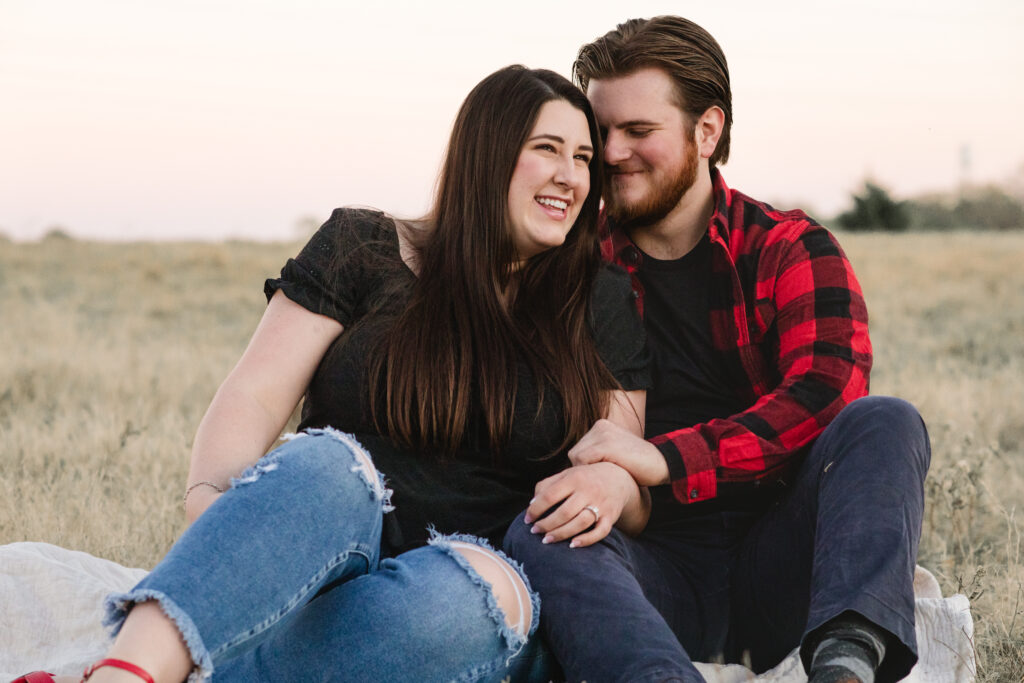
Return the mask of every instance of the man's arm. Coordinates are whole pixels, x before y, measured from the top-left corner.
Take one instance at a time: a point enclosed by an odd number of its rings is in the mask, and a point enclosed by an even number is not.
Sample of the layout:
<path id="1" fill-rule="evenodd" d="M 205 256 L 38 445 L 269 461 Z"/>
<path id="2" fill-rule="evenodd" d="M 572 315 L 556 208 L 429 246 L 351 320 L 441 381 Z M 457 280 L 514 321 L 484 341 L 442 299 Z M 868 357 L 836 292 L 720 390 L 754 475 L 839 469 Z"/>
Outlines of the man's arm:
<path id="1" fill-rule="evenodd" d="M 767 354 L 768 344 L 740 346 L 740 354 L 761 354 L 744 359 L 748 374 L 761 362 L 774 366 L 780 380 L 773 386 L 765 386 L 766 377 L 750 377 L 757 399 L 745 412 L 656 436 L 643 445 L 608 425 L 589 442 L 569 453 L 574 462 L 613 461 L 630 471 L 642 486 L 671 481 L 676 498 L 687 503 L 716 497 L 719 482 L 744 482 L 763 478 L 781 469 L 822 431 L 844 406 L 867 393 L 871 353 L 863 295 L 849 263 L 835 239 L 823 228 L 796 221 L 791 229 L 777 226 L 781 239 L 764 250 L 757 288 L 758 300 L 748 310 L 757 310 L 755 323 L 774 330 L 778 350 Z M 665 469 L 651 465 L 650 447 L 660 451 Z"/>

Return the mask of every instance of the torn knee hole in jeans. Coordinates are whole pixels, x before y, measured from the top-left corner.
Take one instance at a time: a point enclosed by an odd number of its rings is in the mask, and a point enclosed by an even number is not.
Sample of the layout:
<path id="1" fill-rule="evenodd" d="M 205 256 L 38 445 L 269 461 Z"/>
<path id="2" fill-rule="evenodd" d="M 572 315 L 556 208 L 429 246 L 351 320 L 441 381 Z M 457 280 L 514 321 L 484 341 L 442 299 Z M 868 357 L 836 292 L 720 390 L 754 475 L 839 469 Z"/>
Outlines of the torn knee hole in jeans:
<path id="1" fill-rule="evenodd" d="M 308 429 L 298 433 L 288 433 L 281 436 L 281 441 L 289 442 L 310 436 L 327 436 L 346 446 L 355 461 L 349 470 L 359 474 L 372 493 L 375 499 L 381 502 L 384 514 L 393 511 L 394 507 L 391 503 L 392 490 L 386 486 L 386 480 L 383 474 L 376 470 L 370 455 L 352 435 L 330 427 Z M 247 469 L 238 477 L 231 480 L 232 487 L 257 481 L 261 475 L 277 470 L 282 456 L 276 449 Z"/>
<path id="2" fill-rule="evenodd" d="M 529 601 L 523 582 L 503 560 L 491 551 L 470 543 L 460 542 L 453 542 L 450 546 L 476 566 L 471 558 L 474 554 L 484 561 L 490 563 L 492 569 L 496 568 L 500 573 L 497 577 L 499 581 L 504 578 L 514 596 L 515 613 L 510 609 L 504 609 L 506 621 L 512 629 L 521 635 L 527 635 L 526 618 L 529 607 Z M 500 597 L 496 593 L 496 599 L 503 603 Z M 494 581 L 490 581 L 494 590 Z M 481 567 L 476 567 L 479 573 Z"/>
<path id="3" fill-rule="evenodd" d="M 539 599 L 532 590 L 518 563 L 491 547 L 486 540 L 464 534 L 442 535 L 431 529 L 430 545 L 446 552 L 468 575 L 471 581 L 484 590 L 490 618 L 494 621 L 510 652 L 510 658 L 519 652 L 527 640 L 528 636 L 536 627 L 539 616 Z M 493 585 L 479 573 L 470 558 L 481 559 L 495 570 L 492 577 L 497 577 L 509 586 L 508 601 L 518 614 L 509 614 L 500 604 Z"/>

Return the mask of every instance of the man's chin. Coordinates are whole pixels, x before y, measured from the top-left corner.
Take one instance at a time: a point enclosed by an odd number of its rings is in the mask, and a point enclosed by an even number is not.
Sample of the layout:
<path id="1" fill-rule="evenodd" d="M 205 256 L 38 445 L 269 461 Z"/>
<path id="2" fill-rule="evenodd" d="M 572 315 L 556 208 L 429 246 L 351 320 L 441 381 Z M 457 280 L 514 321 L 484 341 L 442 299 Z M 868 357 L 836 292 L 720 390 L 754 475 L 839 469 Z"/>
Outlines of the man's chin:
<path id="1" fill-rule="evenodd" d="M 608 216 L 615 224 L 621 227 L 630 227 L 654 222 L 664 216 L 651 216 L 650 203 L 642 200 L 627 202 L 620 199 L 613 199 L 606 202 L 605 208 Z"/>
<path id="2" fill-rule="evenodd" d="M 649 203 L 643 195 L 636 197 L 624 197 L 622 192 L 609 192 L 606 188 L 605 197 L 605 208 L 609 216 L 618 222 L 626 220 L 633 220 L 638 214 L 643 212 L 645 206 Z"/>

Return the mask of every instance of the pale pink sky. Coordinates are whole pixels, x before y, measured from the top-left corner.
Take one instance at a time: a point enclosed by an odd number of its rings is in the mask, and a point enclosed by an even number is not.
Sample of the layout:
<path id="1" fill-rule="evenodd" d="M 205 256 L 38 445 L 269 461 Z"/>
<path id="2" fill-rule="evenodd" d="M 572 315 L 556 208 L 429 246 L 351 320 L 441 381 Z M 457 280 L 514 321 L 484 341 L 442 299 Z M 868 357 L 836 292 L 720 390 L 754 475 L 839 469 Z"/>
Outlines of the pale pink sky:
<path id="1" fill-rule="evenodd" d="M 675 2 L 594 0 L 566 2 L 340 2 L 336 0 L 179 0 L 171 2 L 120 0 L 0 0 L 0 234 L 33 240 L 57 224 L 76 236 L 107 239 L 290 239 L 300 217 L 325 218 L 335 205 L 362 204 L 409 216 L 425 210 L 452 117 L 469 88 L 496 68 L 517 62 L 567 73 L 577 48 L 628 17 L 680 12 L 709 29 L 726 51 L 733 79 L 735 119 L 731 161 L 722 169 L 729 184 L 761 199 L 811 209 L 826 218 L 842 208 L 867 174 L 900 195 L 952 188 L 961 178 L 963 149 L 969 152 L 969 180 L 1004 181 L 1024 165 L 1024 54 L 1018 35 L 1024 24 L 1024 4 L 1016 0 L 819 2 Z"/>

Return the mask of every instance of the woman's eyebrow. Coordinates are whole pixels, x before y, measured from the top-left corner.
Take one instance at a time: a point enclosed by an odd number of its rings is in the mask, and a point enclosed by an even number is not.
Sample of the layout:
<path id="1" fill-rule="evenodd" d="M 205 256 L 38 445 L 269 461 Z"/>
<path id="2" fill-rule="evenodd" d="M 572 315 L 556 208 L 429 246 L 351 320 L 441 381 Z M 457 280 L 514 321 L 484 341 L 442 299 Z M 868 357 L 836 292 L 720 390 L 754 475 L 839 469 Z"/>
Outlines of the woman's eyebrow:
<path id="1" fill-rule="evenodd" d="M 557 135 L 542 133 L 528 138 L 527 142 L 533 141 L 539 139 L 549 139 L 557 142 L 561 144 L 565 144 L 565 139 Z M 587 151 L 593 151 L 593 147 L 589 145 L 581 145 L 577 148 Z"/>

